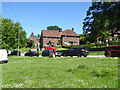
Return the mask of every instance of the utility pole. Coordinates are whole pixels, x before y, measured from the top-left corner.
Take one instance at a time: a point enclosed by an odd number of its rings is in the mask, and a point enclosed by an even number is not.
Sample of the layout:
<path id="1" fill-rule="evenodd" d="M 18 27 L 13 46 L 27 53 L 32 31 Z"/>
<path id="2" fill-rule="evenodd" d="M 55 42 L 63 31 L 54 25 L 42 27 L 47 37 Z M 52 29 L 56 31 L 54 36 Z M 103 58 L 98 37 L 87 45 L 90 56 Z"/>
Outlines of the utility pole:
<path id="1" fill-rule="evenodd" d="M 18 25 L 18 49 L 17 56 L 19 56 L 19 42 L 20 30 L 20 25 Z"/>

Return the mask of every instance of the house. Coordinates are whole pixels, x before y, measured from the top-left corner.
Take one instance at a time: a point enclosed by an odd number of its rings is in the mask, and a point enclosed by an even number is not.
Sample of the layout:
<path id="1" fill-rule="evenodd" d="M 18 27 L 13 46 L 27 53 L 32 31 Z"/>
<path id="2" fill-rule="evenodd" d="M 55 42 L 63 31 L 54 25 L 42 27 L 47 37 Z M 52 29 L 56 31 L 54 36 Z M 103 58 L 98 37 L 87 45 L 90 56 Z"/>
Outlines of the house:
<path id="1" fill-rule="evenodd" d="M 80 35 L 75 32 L 74 31 L 73 27 L 72 30 L 68 29 L 64 31 L 62 31 L 61 35 L 62 45 L 79 45 L 79 41 Z"/>
<path id="2" fill-rule="evenodd" d="M 73 27 L 71 31 L 71 29 L 68 29 L 64 31 L 61 30 L 63 29 L 57 30 L 42 30 L 41 35 L 41 45 L 43 46 L 47 46 L 51 44 L 56 46 L 65 45 L 73 45 L 71 44 L 75 45 L 79 45 L 79 36 L 76 32 L 75 34 Z"/>
<path id="3" fill-rule="evenodd" d="M 41 35 L 41 46 L 49 46 L 51 43 L 56 46 L 60 45 L 59 40 L 61 39 L 61 35 L 59 31 L 57 30 L 42 30 Z"/>
<path id="4" fill-rule="evenodd" d="M 39 38 L 36 38 L 33 33 L 32 31 L 32 33 L 28 39 L 28 41 L 32 40 L 34 43 L 35 47 L 38 47 L 40 45 Z"/>

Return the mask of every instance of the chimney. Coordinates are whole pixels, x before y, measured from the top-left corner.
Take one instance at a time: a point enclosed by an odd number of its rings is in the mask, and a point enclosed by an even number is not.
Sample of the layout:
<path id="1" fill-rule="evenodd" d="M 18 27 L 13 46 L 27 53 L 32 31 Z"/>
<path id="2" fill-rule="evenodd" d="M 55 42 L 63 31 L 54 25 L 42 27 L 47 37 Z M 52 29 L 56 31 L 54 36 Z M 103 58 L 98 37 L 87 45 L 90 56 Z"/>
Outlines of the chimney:
<path id="1" fill-rule="evenodd" d="M 59 32 L 62 32 L 62 28 L 60 28 Z"/>
<path id="2" fill-rule="evenodd" d="M 73 33 L 74 32 L 74 28 L 72 28 Z"/>

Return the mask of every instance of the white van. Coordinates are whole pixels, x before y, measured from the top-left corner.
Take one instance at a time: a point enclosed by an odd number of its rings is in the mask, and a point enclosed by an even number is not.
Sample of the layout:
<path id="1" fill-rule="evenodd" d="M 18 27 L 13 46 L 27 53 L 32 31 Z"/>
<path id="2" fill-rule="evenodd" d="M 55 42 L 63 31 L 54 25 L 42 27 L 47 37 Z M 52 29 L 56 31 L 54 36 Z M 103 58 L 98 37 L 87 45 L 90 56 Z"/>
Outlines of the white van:
<path id="1" fill-rule="evenodd" d="M 3 49 L 0 49 L 0 63 L 4 62 L 7 63 L 8 61 L 8 57 L 7 50 Z"/>

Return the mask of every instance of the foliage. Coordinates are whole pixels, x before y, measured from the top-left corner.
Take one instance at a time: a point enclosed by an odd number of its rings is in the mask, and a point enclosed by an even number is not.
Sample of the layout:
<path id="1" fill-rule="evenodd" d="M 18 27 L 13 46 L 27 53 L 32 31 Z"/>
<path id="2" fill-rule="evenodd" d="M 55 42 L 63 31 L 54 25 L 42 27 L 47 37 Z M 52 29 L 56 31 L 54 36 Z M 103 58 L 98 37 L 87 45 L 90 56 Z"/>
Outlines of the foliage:
<path id="1" fill-rule="evenodd" d="M 85 36 L 80 36 L 80 44 L 85 44 L 86 43 L 86 39 Z"/>
<path id="2" fill-rule="evenodd" d="M 0 17 L 0 50 L 2 47 L 2 28 L 1 21 L 2 23 L 1 19 L 1 15 Z"/>
<path id="3" fill-rule="evenodd" d="M 104 2 L 92 2 L 92 6 L 90 6 L 87 12 L 86 18 L 84 20 L 83 24 L 84 24 L 83 28 L 84 34 L 86 34 L 90 37 L 86 38 L 86 39 L 91 42 L 97 42 L 98 40 L 97 41 L 98 37 L 101 41 L 105 42 L 106 38 L 110 36 L 110 32 L 112 37 L 113 35 L 120 27 L 120 9 L 119 5 L 120 7 L 120 2 L 106 2 L 108 3 Z"/>
<path id="4" fill-rule="evenodd" d="M 22 25 L 21 27 L 19 22 L 13 23 L 14 22 L 10 19 L 6 18 L 2 18 L 2 48 L 9 49 L 16 49 L 18 45 L 18 30 L 20 30 L 19 44 L 20 48 L 27 46 L 26 45 L 27 40 L 26 36 L 26 32 L 23 30 Z"/>
<path id="5" fill-rule="evenodd" d="M 8 60 L 9 60 L 7 64 L 3 64 L 2 67 L 2 76 L 5 76 L 3 77 L 2 78 L 2 88 L 69 88 L 67 87 L 72 88 L 118 88 L 118 59 L 114 58 L 92 58 L 86 57 L 88 58 L 80 57 L 81 58 L 75 57 L 59 57 L 55 58 L 43 57 L 20 57 L 10 56 Z"/>
<path id="6" fill-rule="evenodd" d="M 116 41 L 113 41 L 108 44 L 110 45 L 120 45 L 120 42 Z"/>
<path id="7" fill-rule="evenodd" d="M 28 40 L 27 45 L 27 47 L 32 48 L 34 48 L 35 44 L 34 46 L 34 41 L 32 40 Z"/>
<path id="8" fill-rule="evenodd" d="M 56 26 L 49 26 L 48 25 L 47 30 L 60 30 L 60 28 L 59 27 L 55 25 Z"/>
<path id="9" fill-rule="evenodd" d="M 89 55 L 104 55 L 105 52 L 103 51 L 92 51 L 94 52 L 89 52 Z"/>

